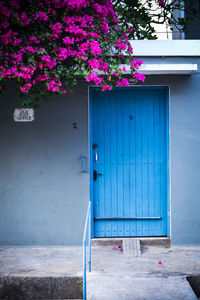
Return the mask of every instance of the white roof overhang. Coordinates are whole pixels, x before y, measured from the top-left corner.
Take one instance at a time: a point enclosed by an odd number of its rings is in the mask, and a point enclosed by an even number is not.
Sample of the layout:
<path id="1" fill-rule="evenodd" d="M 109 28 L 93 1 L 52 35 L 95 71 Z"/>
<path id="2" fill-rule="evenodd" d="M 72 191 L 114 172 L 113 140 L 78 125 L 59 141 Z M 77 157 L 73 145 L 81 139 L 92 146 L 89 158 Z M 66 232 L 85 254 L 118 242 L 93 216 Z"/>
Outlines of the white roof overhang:
<path id="1" fill-rule="evenodd" d="M 149 58 L 153 57 L 154 59 L 160 57 L 165 57 L 184 58 L 184 60 L 188 61 L 187 59 L 193 57 L 200 58 L 200 40 L 134 40 L 130 42 L 133 48 L 133 56 L 137 58 Z M 146 63 L 144 60 L 144 63 L 137 72 L 147 75 L 173 74 L 176 75 L 189 75 L 195 73 L 198 69 L 198 65 L 194 63 L 162 63 L 162 60 L 158 63 Z M 121 65 L 121 67 L 126 67 L 126 72 L 123 74 L 130 74 L 130 68 L 126 65 Z M 98 70 L 98 74 L 106 74 L 103 72 Z"/>
<path id="2" fill-rule="evenodd" d="M 139 68 L 138 72 L 146 75 L 158 75 L 165 74 L 188 75 L 192 74 L 198 70 L 198 65 L 196 64 L 161 64 L 151 64 L 145 63 Z M 127 71 L 122 73 L 127 75 L 131 73 L 130 68 L 130 66 L 123 64 L 119 66 L 122 67 L 120 68 L 125 67 Z M 104 75 L 106 74 L 102 71 L 97 71 L 98 74 Z"/>
<path id="3" fill-rule="evenodd" d="M 139 72 L 147 75 L 150 74 L 154 75 L 165 74 L 171 74 L 184 75 L 188 75 L 193 73 L 198 70 L 198 68 L 197 64 L 144 64 L 140 67 Z"/>
<path id="4" fill-rule="evenodd" d="M 200 57 L 200 40 L 132 40 L 130 42 L 133 48 L 133 55 L 139 57 L 137 56 L 144 57 L 164 57 L 162 56 L 171 57 Z"/>

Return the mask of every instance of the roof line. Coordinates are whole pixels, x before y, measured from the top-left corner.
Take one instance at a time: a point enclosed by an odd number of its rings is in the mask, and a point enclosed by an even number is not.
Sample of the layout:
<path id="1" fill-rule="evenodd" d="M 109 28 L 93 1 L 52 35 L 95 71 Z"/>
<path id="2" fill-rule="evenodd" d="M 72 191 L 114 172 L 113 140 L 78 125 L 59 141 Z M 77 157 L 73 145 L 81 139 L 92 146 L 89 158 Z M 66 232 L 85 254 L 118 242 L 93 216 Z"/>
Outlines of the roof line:
<path id="1" fill-rule="evenodd" d="M 132 40 L 130 42 L 133 48 L 133 55 L 142 57 L 146 56 L 150 57 L 165 56 L 173 56 L 178 57 L 176 56 L 193 57 L 200 57 L 200 40 Z"/>

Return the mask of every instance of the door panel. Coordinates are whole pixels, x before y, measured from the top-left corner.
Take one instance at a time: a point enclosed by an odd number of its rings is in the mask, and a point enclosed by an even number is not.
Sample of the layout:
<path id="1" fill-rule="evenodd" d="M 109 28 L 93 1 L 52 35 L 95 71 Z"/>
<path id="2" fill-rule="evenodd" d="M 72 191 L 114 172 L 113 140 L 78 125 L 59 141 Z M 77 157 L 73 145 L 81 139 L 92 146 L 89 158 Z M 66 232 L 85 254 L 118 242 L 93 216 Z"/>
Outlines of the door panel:
<path id="1" fill-rule="evenodd" d="M 103 175 L 98 175 L 96 180 L 91 178 L 93 186 L 93 195 L 94 237 L 141 236 L 165 236 L 167 232 L 167 149 L 166 141 L 167 139 L 166 116 L 166 89 L 162 88 L 126 88 L 116 89 L 110 92 L 102 93 L 95 88 L 91 90 L 91 109 L 92 127 L 91 142 L 93 146 L 92 161 L 92 169 Z"/>

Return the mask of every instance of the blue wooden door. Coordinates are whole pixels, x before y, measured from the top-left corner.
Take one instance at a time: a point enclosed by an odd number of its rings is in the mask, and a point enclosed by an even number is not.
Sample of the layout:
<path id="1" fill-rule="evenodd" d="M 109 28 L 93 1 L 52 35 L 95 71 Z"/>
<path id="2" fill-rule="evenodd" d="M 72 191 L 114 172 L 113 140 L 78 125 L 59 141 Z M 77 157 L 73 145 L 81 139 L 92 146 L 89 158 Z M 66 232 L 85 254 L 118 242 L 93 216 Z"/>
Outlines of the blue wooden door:
<path id="1" fill-rule="evenodd" d="M 166 89 L 161 87 L 154 88 L 146 87 L 134 87 L 130 88 L 116 89 L 110 92 L 102 93 L 96 88 L 91 88 L 91 104 L 90 108 L 91 112 L 91 150 L 92 154 L 91 163 L 92 172 L 93 216 L 93 237 L 100 237 L 146 236 L 167 236 L 167 134 Z"/>

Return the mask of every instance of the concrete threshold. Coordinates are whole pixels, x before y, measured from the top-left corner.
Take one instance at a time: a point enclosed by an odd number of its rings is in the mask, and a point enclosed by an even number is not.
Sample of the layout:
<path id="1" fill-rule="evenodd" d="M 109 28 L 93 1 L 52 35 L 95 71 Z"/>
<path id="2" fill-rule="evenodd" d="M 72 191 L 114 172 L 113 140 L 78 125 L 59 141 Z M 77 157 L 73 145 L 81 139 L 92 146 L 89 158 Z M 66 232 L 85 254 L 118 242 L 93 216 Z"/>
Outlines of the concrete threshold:
<path id="1" fill-rule="evenodd" d="M 126 239 L 131 240 L 139 240 L 141 246 L 161 246 L 170 247 L 171 245 L 171 239 L 166 237 L 127 237 L 122 237 L 120 238 L 93 238 L 92 241 L 92 245 L 95 246 L 112 246 L 114 245 L 122 247 L 123 245 L 123 240 L 125 241 Z"/>

